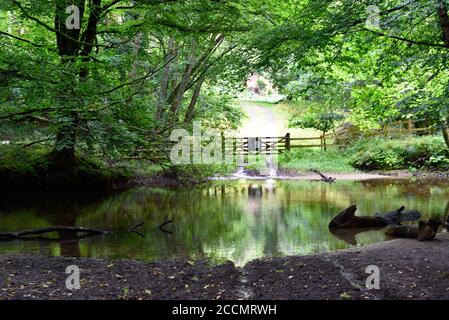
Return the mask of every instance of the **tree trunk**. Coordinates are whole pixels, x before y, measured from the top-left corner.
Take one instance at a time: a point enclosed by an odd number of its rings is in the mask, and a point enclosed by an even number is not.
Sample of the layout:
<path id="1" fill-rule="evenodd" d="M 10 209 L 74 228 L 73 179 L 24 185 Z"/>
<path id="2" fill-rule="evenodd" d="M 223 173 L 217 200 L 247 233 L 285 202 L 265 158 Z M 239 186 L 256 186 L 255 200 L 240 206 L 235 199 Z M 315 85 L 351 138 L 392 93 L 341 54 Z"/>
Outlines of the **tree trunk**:
<path id="1" fill-rule="evenodd" d="M 197 103 L 198 98 L 200 94 L 203 83 L 205 79 L 205 74 L 203 74 L 196 84 L 195 87 L 192 97 L 185 116 L 184 122 L 187 124 L 191 123 L 192 119 L 193 121 L 195 107 Z"/>
<path id="2" fill-rule="evenodd" d="M 161 121 L 164 109 L 164 105 L 166 104 L 168 87 L 171 70 L 171 64 L 172 64 L 171 60 L 173 59 L 175 52 L 175 46 L 173 38 L 170 38 L 168 44 L 168 50 L 165 54 L 165 65 L 163 69 L 162 75 L 161 84 L 158 100 L 156 109 L 155 118 L 156 121 Z"/>
<path id="3" fill-rule="evenodd" d="M 449 130 L 447 120 L 445 116 L 441 116 L 441 120 L 440 120 L 443 137 L 448 148 L 449 148 Z"/>
<path id="4" fill-rule="evenodd" d="M 58 51 L 62 63 L 74 63 L 78 57 L 82 57 L 82 61 L 89 61 L 93 49 L 97 34 L 97 27 L 102 10 L 101 5 L 102 0 L 92 0 L 90 3 L 90 10 L 86 28 L 82 34 L 81 31 L 82 25 L 77 29 L 67 29 L 66 23 L 67 15 L 65 11 L 68 6 L 75 4 L 80 10 L 80 21 L 82 24 L 85 8 L 85 0 L 67 0 L 56 2 L 55 13 L 55 33 Z M 56 139 L 53 152 L 52 153 L 53 169 L 59 172 L 70 173 L 76 164 L 75 152 L 77 136 L 77 131 L 79 124 L 79 119 L 76 112 L 69 112 L 63 116 L 70 119 L 60 127 L 56 135 Z M 84 67 L 79 72 L 80 79 L 85 79 L 88 75 L 88 69 Z M 56 97 L 56 98 L 61 105 L 66 103 L 65 98 Z M 74 81 L 79 81 L 74 73 Z"/>
<path id="5" fill-rule="evenodd" d="M 181 80 L 178 86 L 177 86 L 173 101 L 172 101 L 170 109 L 170 121 L 172 124 L 176 123 L 177 119 L 178 110 L 181 105 L 184 95 L 186 91 L 187 85 L 191 77 L 193 69 L 195 62 L 195 43 L 193 43 L 190 55 L 188 56 L 184 72 Z"/>
<path id="6" fill-rule="evenodd" d="M 327 151 L 326 138 L 326 131 L 324 131 L 322 132 L 323 138 L 323 147 L 324 151 Z"/>
<path id="7" fill-rule="evenodd" d="M 439 4 L 438 9 L 438 13 L 440 25 L 440 27 L 442 31 L 442 39 L 445 44 L 445 45 L 449 47 L 449 18 L 447 8 L 445 1 L 440 1 Z"/>
<path id="8" fill-rule="evenodd" d="M 138 57 L 139 51 L 142 45 L 142 38 L 143 36 L 141 32 L 139 32 L 136 37 L 133 41 L 132 43 L 133 51 L 133 58 L 134 60 L 131 67 L 130 78 L 133 82 L 136 79 L 137 75 L 139 62 Z"/>
<path id="9" fill-rule="evenodd" d="M 77 117 L 75 113 L 71 113 L 69 117 L 70 117 L 71 121 L 61 127 L 57 133 L 54 148 L 51 157 L 53 167 L 52 169 L 57 172 L 70 174 L 73 169 L 76 165 L 76 157 L 75 153 L 78 122 Z"/>

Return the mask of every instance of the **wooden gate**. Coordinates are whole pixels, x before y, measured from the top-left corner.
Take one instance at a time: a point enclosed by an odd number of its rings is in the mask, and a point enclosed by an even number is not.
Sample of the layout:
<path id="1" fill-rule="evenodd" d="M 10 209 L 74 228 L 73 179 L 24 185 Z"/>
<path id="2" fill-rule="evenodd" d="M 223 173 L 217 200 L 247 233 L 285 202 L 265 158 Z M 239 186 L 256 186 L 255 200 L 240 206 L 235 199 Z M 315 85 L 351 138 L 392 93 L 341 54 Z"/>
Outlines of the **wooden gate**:
<path id="1" fill-rule="evenodd" d="M 222 148 L 224 155 L 277 155 L 290 150 L 290 135 L 288 132 L 285 136 L 281 137 L 226 137 L 222 134 Z"/>
<path id="2" fill-rule="evenodd" d="M 285 136 L 279 137 L 225 137 L 222 133 L 222 144 L 223 156 L 228 155 L 241 155 L 245 156 L 250 155 L 278 155 L 295 148 L 312 148 L 316 147 L 320 148 L 325 151 L 327 147 L 334 146 L 334 142 L 328 143 L 327 140 L 332 140 L 334 139 L 333 135 L 309 137 L 302 137 L 292 138 L 288 132 Z M 318 143 L 313 143 L 313 141 L 318 141 Z"/>

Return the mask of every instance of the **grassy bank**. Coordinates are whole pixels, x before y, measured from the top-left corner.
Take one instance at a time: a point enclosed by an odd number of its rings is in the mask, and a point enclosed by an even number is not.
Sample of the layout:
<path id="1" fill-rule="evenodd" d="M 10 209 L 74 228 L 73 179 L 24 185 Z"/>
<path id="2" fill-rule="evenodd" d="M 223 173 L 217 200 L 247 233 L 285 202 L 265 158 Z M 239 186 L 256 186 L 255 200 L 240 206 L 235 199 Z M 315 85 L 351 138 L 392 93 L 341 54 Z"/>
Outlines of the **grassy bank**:
<path id="1" fill-rule="evenodd" d="M 314 168 L 322 171 L 339 173 L 342 172 L 348 172 L 382 170 L 386 171 L 393 170 L 406 170 L 410 172 L 421 171 L 444 171 L 449 170 L 449 151 L 442 137 L 438 136 L 426 136 L 422 137 L 411 137 L 403 139 L 395 139 L 373 138 L 360 139 L 353 144 L 344 148 L 342 146 L 330 148 L 325 152 L 313 148 L 295 149 L 288 153 L 281 155 L 279 159 L 279 167 L 284 170 L 296 172 L 303 172 Z"/>
<path id="2" fill-rule="evenodd" d="M 284 154 L 279 157 L 279 166 L 281 170 L 293 172 L 305 172 L 311 169 L 317 169 L 321 171 L 341 173 L 342 172 L 356 172 L 357 170 L 352 166 L 351 166 L 349 157 L 343 152 L 336 148 L 328 148 L 328 150 L 324 152 L 316 148 L 302 148 L 300 149 L 294 149 L 290 152 Z"/>

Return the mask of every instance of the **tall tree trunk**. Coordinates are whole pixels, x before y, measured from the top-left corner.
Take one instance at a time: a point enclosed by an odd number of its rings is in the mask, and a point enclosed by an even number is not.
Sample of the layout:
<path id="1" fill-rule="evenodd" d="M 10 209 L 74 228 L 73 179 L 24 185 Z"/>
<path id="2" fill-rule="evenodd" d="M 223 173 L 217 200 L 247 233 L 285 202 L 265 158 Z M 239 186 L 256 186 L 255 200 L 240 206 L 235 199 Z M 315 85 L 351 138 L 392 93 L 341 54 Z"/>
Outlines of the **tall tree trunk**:
<path id="1" fill-rule="evenodd" d="M 448 126 L 447 119 L 445 116 L 441 116 L 440 125 L 441 123 L 441 128 L 443 136 L 443 137 L 448 148 L 449 148 L 449 130 Z"/>
<path id="2" fill-rule="evenodd" d="M 166 104 L 168 88 L 169 81 L 171 70 L 171 61 L 175 54 L 174 49 L 175 51 L 175 44 L 173 38 L 170 37 L 168 44 L 168 48 L 165 54 L 165 59 L 164 63 L 165 63 L 162 74 L 161 85 L 157 104 L 155 116 L 155 121 L 161 121 L 164 110 L 164 105 Z"/>
<path id="3" fill-rule="evenodd" d="M 171 103 L 170 109 L 169 122 L 173 124 L 176 123 L 178 115 L 178 110 L 181 105 L 187 86 L 191 77 L 192 73 L 195 63 L 195 51 L 196 43 L 193 41 L 190 55 L 188 56 L 184 72 L 181 80 L 178 86 L 176 87 L 173 101 Z"/>
<path id="4" fill-rule="evenodd" d="M 69 117 L 69 123 L 64 124 L 58 131 L 56 135 L 56 139 L 53 150 L 52 155 L 52 161 L 54 165 L 54 169 L 59 172 L 63 172 L 69 174 L 76 164 L 75 150 L 76 146 L 76 142 L 78 123 L 77 115 L 75 113 L 71 113 Z"/>
<path id="5" fill-rule="evenodd" d="M 136 38 L 132 41 L 133 53 L 133 58 L 134 60 L 131 67 L 130 78 L 132 81 L 136 79 L 138 70 L 139 60 L 139 51 L 142 45 L 142 36 L 143 36 L 141 32 L 139 32 L 136 36 Z"/>
<path id="6" fill-rule="evenodd" d="M 193 119 L 195 107 L 197 103 L 198 98 L 200 94 L 203 83 L 205 79 L 205 74 L 203 74 L 197 82 L 195 86 L 193 94 L 185 116 L 184 122 L 187 124 L 191 123 Z"/>
<path id="7" fill-rule="evenodd" d="M 442 31 L 442 39 L 445 44 L 445 45 L 449 47 L 449 19 L 447 7 L 445 3 L 445 1 L 440 1 L 439 4 L 438 9 L 438 13 L 440 25 L 440 27 Z"/>
<path id="8" fill-rule="evenodd" d="M 62 63 L 73 63 L 79 54 L 81 47 L 80 43 L 81 29 L 67 29 L 66 24 L 67 15 L 66 8 L 70 5 L 74 4 L 73 1 L 68 0 L 64 1 L 57 1 L 55 11 L 55 33 L 58 51 Z M 75 113 L 71 112 L 63 115 L 70 120 L 62 124 L 58 130 L 52 154 L 52 159 L 56 167 L 60 171 L 65 171 L 74 164 L 75 160 L 76 132 L 77 122 Z M 80 0 L 75 3 L 80 10 L 80 22 L 85 8 L 85 0 Z M 67 103 L 67 98 L 57 95 L 58 104 L 63 105 Z"/>
<path id="9" fill-rule="evenodd" d="M 449 19 L 447 7 L 445 3 L 445 1 L 440 1 L 439 4 L 438 9 L 438 13 L 441 31 L 442 31 L 442 39 L 445 44 L 449 47 Z M 440 121 L 442 133 L 446 144 L 449 149 L 449 136 L 447 119 L 445 115 L 441 114 L 441 118 Z"/>
<path id="10" fill-rule="evenodd" d="M 74 63 L 79 56 L 85 62 L 89 61 L 96 40 L 97 32 L 97 27 L 101 13 L 101 0 L 90 0 L 89 15 L 86 28 L 81 35 L 82 24 L 85 8 L 86 0 L 65 0 L 56 2 L 55 13 L 55 33 L 58 51 L 62 63 Z M 61 125 L 56 135 L 56 139 L 52 156 L 56 168 L 65 172 L 74 166 L 76 161 L 75 156 L 75 152 L 79 119 L 76 112 L 71 111 L 63 115 L 67 120 Z M 67 17 L 66 8 L 71 5 L 75 5 L 79 8 L 80 14 L 80 29 L 67 29 L 66 22 Z M 79 72 L 80 79 L 85 79 L 88 75 L 88 69 L 83 66 Z M 59 104 L 72 104 L 66 100 L 71 98 L 58 96 L 57 99 Z M 75 73 L 73 81 L 78 81 Z"/>

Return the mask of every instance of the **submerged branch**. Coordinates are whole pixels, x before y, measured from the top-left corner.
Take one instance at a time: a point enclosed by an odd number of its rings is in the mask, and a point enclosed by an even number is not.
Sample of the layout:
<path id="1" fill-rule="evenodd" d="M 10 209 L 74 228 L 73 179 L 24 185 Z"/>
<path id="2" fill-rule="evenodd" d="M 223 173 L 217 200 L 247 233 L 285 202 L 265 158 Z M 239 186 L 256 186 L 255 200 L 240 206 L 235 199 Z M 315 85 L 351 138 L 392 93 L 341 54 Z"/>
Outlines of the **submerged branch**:
<path id="1" fill-rule="evenodd" d="M 167 230 L 163 227 L 169 224 L 175 222 L 172 219 L 168 220 L 167 221 L 167 217 L 164 222 L 160 225 L 159 226 L 158 228 L 165 233 L 170 233 L 171 235 L 172 231 Z"/>
<path id="2" fill-rule="evenodd" d="M 69 232 L 75 234 L 80 233 L 92 235 L 97 235 L 111 233 L 108 231 L 92 228 L 76 227 L 54 226 L 50 226 L 52 227 L 47 227 L 28 230 L 17 232 L 8 232 L 0 233 L 0 241 L 4 240 L 19 239 L 28 239 L 32 238 L 36 236 L 40 236 L 43 234 L 54 232 Z"/>

